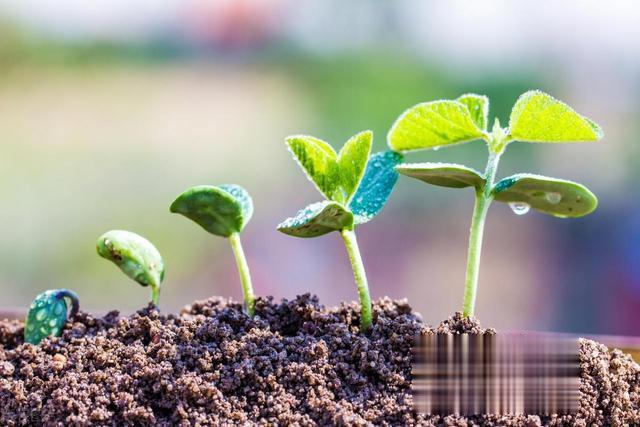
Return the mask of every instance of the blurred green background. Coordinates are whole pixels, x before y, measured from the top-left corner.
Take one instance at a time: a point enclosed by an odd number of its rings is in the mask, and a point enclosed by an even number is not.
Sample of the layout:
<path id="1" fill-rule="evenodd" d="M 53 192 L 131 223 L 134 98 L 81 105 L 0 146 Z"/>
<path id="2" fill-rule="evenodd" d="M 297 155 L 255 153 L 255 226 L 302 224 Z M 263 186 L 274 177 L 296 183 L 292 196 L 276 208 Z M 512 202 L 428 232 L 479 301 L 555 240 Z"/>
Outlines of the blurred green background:
<path id="1" fill-rule="evenodd" d="M 520 93 L 535 87 L 550 93 L 599 123 L 607 134 L 600 143 L 553 145 L 512 143 L 503 159 L 499 176 L 527 171 L 579 181 L 589 186 L 600 198 L 599 210 L 584 219 L 562 220 L 535 213 L 515 217 L 506 205 L 494 204 L 489 214 L 481 270 L 477 312 L 484 324 L 504 329 L 530 329 L 640 335 L 640 221 L 636 182 L 640 160 L 637 141 L 640 107 L 640 9 L 633 1 L 559 1 L 542 5 L 533 1 L 379 1 L 245 0 L 189 1 L 166 0 L 135 5 L 123 0 L 89 2 L 12 0 L 0 3 L 0 187 L 2 194 L 0 234 L 0 303 L 1 307 L 26 306 L 36 294 L 48 288 L 69 287 L 79 292 L 84 309 L 133 311 L 146 303 L 149 294 L 95 255 L 95 239 L 114 227 L 136 231 L 153 241 L 163 253 L 168 270 L 160 306 L 172 312 L 196 299 L 219 295 L 240 298 L 240 287 L 228 241 L 206 234 L 193 224 L 168 212 L 170 201 L 186 187 L 197 184 L 234 182 L 245 186 L 254 197 L 256 212 L 243 237 L 257 293 L 281 298 L 312 291 L 328 306 L 357 298 L 350 268 L 341 240 L 336 234 L 312 240 L 290 238 L 275 231 L 277 223 L 320 196 L 289 157 L 283 137 L 296 133 L 314 134 L 338 147 L 351 135 L 366 128 L 374 131 L 375 149 L 384 149 L 387 130 L 401 112 L 415 103 L 473 92 L 490 96 L 491 114 L 507 124 L 510 108 Z M 461 307 L 468 231 L 473 201 L 471 190 L 446 190 L 402 178 L 381 216 L 357 230 L 373 297 L 407 298 L 429 323 L 436 323 Z M 482 169 L 487 153 L 482 141 L 408 156 L 408 160 L 453 161 Z"/>

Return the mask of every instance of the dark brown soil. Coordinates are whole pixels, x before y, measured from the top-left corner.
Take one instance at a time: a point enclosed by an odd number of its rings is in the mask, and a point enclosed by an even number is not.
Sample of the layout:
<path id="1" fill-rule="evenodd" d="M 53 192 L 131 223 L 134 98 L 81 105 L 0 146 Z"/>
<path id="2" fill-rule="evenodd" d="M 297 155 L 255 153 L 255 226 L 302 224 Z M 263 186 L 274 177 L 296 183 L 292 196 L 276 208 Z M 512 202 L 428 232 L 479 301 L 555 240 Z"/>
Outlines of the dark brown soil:
<path id="1" fill-rule="evenodd" d="M 119 318 L 116 311 L 99 320 L 80 312 L 59 338 L 47 339 L 38 347 L 22 343 L 22 322 L 0 321 L 0 425 L 222 425 L 245 424 L 284 425 L 523 425 L 640 425 L 640 367 L 627 356 L 591 341 L 582 340 L 580 353 L 582 374 L 581 410 L 577 416 L 542 418 L 535 416 L 502 417 L 490 415 L 468 419 L 461 417 L 424 417 L 413 412 L 410 388 L 411 348 L 414 336 L 421 330 L 429 330 L 405 302 L 383 299 L 375 303 L 375 323 L 367 337 L 358 333 L 358 310 L 354 304 L 326 310 L 314 297 L 306 295 L 293 300 L 276 303 L 261 298 L 256 307 L 257 316 L 252 320 L 242 313 L 240 305 L 216 299 L 195 303 L 178 316 L 162 315 L 150 307 L 129 317 Z M 452 333 L 483 332 L 476 320 L 465 320 L 458 314 L 444 322 L 436 329 Z"/>

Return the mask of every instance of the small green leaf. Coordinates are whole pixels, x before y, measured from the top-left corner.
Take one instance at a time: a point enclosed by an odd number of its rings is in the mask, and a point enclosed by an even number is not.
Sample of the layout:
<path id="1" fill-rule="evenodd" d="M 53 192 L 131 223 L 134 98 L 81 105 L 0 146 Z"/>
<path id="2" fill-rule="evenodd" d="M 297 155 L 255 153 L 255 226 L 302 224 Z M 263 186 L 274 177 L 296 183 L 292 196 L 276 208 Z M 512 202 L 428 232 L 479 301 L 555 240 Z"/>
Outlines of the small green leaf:
<path id="1" fill-rule="evenodd" d="M 474 94 L 465 94 L 456 99 L 458 101 L 467 106 L 473 120 L 477 127 L 483 130 L 487 130 L 489 103 L 489 99 L 485 96 Z"/>
<path id="2" fill-rule="evenodd" d="M 597 206 L 597 197 L 583 185 L 570 181 L 531 174 L 517 174 L 500 180 L 494 187 L 493 192 L 495 200 L 506 203 L 523 203 L 538 211 L 558 217 L 578 217 L 586 215 L 594 211 Z"/>
<path id="3" fill-rule="evenodd" d="M 463 165 L 448 163 L 417 163 L 401 164 L 395 168 L 401 174 L 418 179 L 430 184 L 444 187 L 459 188 L 471 187 L 480 188 L 485 185 L 485 178 L 478 172 L 473 169 Z"/>
<path id="4" fill-rule="evenodd" d="M 181 214 L 197 223 L 209 233 L 224 237 L 228 237 L 235 233 L 241 232 L 252 216 L 253 210 L 253 205 L 251 197 L 245 189 L 235 184 L 225 184 L 218 186 L 203 185 L 190 188 L 177 197 L 170 207 L 170 212 Z"/>
<path id="5" fill-rule="evenodd" d="M 601 139 L 603 135 L 601 128 L 591 120 L 580 115 L 567 105 L 540 91 L 534 90 L 525 93 L 519 97 L 511 112 L 509 127 L 509 139 L 527 142 L 572 142 L 595 141 Z"/>
<path id="6" fill-rule="evenodd" d="M 328 199 L 333 199 L 339 192 L 340 179 L 337 160 L 337 154 L 331 146 L 326 142 L 311 136 L 300 135 L 288 137 L 286 141 L 288 148 L 307 176 L 315 185 L 320 192 Z"/>
<path id="7" fill-rule="evenodd" d="M 78 298 L 74 292 L 64 289 L 59 289 L 55 290 L 49 290 L 37 296 L 30 306 L 25 322 L 24 334 L 25 342 L 37 345 L 45 338 L 49 336 L 60 336 L 63 328 L 67 321 L 68 317 L 73 317 L 77 312 L 79 307 Z M 68 313 L 68 305 L 66 299 L 69 299 L 72 305 L 71 313 Z"/>
<path id="8" fill-rule="evenodd" d="M 338 163 L 340 179 L 340 183 L 343 194 L 339 199 L 332 199 L 345 204 L 349 202 L 355 193 L 362 179 L 371 150 L 373 136 L 371 131 L 364 131 L 350 138 L 341 149 L 338 155 Z"/>
<path id="9" fill-rule="evenodd" d="M 407 110 L 396 120 L 388 134 L 388 143 L 391 149 L 397 151 L 404 151 L 434 148 L 462 143 L 485 137 L 485 133 L 475 123 L 466 105 L 456 101 L 443 100 L 419 104 Z"/>
<path id="10" fill-rule="evenodd" d="M 141 236 L 131 232 L 122 230 L 113 230 L 104 234 L 98 239 L 97 246 L 97 251 L 100 256 L 113 262 L 129 277 L 138 283 L 143 286 L 149 286 L 155 289 L 159 289 L 164 277 L 165 270 L 163 260 L 159 252 L 153 244 Z"/>
<path id="11" fill-rule="evenodd" d="M 403 160 L 403 155 L 393 151 L 385 151 L 374 154 L 369 160 L 364 175 L 356 193 L 350 203 L 349 208 L 354 215 L 354 220 L 356 225 L 368 222 L 378 214 L 385 205 L 398 179 L 398 174 L 394 168 Z"/>
<path id="12" fill-rule="evenodd" d="M 354 223 L 353 214 L 344 208 L 341 204 L 331 201 L 324 201 L 309 205 L 297 213 L 295 217 L 289 218 L 282 223 L 277 227 L 279 231 L 292 236 L 305 238 L 316 237 L 335 231 L 339 231 L 346 228 L 352 230 Z"/>

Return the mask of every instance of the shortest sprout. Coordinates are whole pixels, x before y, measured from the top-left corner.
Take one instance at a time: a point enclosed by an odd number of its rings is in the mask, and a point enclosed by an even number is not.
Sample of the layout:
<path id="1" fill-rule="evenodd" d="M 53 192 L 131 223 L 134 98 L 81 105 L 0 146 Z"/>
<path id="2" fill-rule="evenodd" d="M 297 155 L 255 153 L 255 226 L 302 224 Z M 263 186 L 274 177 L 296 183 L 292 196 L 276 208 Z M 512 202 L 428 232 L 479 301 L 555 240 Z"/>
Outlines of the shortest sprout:
<path id="1" fill-rule="evenodd" d="M 132 232 L 120 230 L 112 230 L 102 235 L 97 241 L 97 251 L 100 256 L 113 262 L 129 277 L 142 286 L 147 286 L 151 288 L 153 305 L 158 305 L 160 289 L 165 274 L 164 263 L 160 253 L 153 244 L 141 236 Z"/>
<path id="2" fill-rule="evenodd" d="M 25 321 L 24 336 L 25 342 L 37 345 L 45 338 L 49 336 L 60 336 L 63 328 L 68 318 L 75 316 L 79 309 L 79 300 L 77 295 L 72 291 L 65 289 L 57 289 L 55 290 L 48 290 L 38 295 L 31 305 Z M 67 299 L 72 307 L 69 313 Z"/>

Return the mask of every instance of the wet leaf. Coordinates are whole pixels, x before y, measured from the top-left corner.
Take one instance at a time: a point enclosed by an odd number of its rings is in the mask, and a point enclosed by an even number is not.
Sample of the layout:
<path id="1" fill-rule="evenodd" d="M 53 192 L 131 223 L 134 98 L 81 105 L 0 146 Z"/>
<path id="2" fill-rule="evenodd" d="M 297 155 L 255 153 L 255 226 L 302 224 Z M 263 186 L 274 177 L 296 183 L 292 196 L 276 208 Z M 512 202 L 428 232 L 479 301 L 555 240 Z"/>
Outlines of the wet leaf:
<path id="1" fill-rule="evenodd" d="M 475 123 L 466 105 L 457 101 L 442 100 L 419 104 L 405 111 L 394 123 L 388 135 L 388 144 L 391 149 L 397 151 L 405 151 L 434 148 L 467 142 L 485 137 L 484 132 Z"/>
<path id="2" fill-rule="evenodd" d="M 398 174 L 394 168 L 403 160 L 402 154 L 391 151 L 385 151 L 374 154 L 369 160 L 364 175 L 355 195 L 349 204 L 349 208 L 354 215 L 354 220 L 356 225 L 368 222 L 378 214 L 385 205 L 398 179 Z"/>
<path id="3" fill-rule="evenodd" d="M 373 136 L 371 131 L 364 131 L 350 138 L 341 149 L 338 156 L 338 164 L 340 179 L 340 185 L 343 193 L 341 199 L 333 200 L 347 204 L 355 193 L 364 175 L 371 150 Z"/>
<path id="4" fill-rule="evenodd" d="M 494 200 L 507 203 L 525 204 L 538 211 L 558 217 L 578 217 L 586 215 L 594 211 L 598 203 L 595 195 L 583 185 L 570 181 L 531 174 L 517 174 L 500 180 L 493 188 Z"/>
<path id="5" fill-rule="evenodd" d="M 309 205 L 297 213 L 295 217 L 289 218 L 282 223 L 277 227 L 279 231 L 292 236 L 305 238 L 316 237 L 335 231 L 339 231 L 346 228 L 349 229 L 353 228 L 354 221 L 353 214 L 344 208 L 341 204 L 331 201 L 324 201 Z"/>
<path id="6" fill-rule="evenodd" d="M 587 118 L 580 115 L 567 105 L 540 91 L 534 90 L 521 95 L 512 109 L 509 126 L 509 138 L 515 140 L 529 142 L 574 142 L 595 141 L 602 138 L 603 132 L 599 126 Z"/>
<path id="7" fill-rule="evenodd" d="M 484 186 L 485 180 L 483 176 L 478 172 L 470 168 L 463 165 L 448 163 L 409 163 L 397 166 L 396 170 L 401 174 L 418 179 L 430 184 L 440 186 L 454 188 L 460 188 L 471 187 L 480 188 Z"/>
<path id="8" fill-rule="evenodd" d="M 100 256 L 113 262 L 129 277 L 138 283 L 143 286 L 149 286 L 155 289 L 159 289 L 165 273 L 163 260 L 159 252 L 153 244 L 141 236 L 131 232 L 122 230 L 113 230 L 104 234 L 98 239 L 97 246 L 97 251 Z"/>
<path id="9" fill-rule="evenodd" d="M 181 214 L 195 222 L 211 234 L 228 237 L 235 233 L 241 232 L 252 216 L 253 210 L 253 205 L 251 197 L 245 189 L 235 184 L 226 184 L 218 186 L 203 185 L 190 188 L 177 197 L 170 207 L 171 212 Z"/>
<path id="10" fill-rule="evenodd" d="M 331 146 L 326 142 L 311 136 L 299 135 L 286 138 L 287 146 L 294 157 L 307 176 L 315 185 L 320 192 L 328 199 L 332 199 L 339 193 L 340 181 L 337 159 L 337 154 Z"/>
<path id="11" fill-rule="evenodd" d="M 477 127 L 483 130 L 487 130 L 489 103 L 489 99 L 485 96 L 474 94 L 466 94 L 459 97 L 457 101 L 467 106 L 473 120 Z"/>
<path id="12" fill-rule="evenodd" d="M 67 321 L 68 317 L 73 316 L 78 310 L 78 300 L 77 296 L 74 292 L 64 289 L 59 289 L 46 291 L 37 296 L 30 306 L 25 322 L 25 327 L 24 332 L 25 342 L 37 345 L 45 338 L 49 336 L 60 336 L 63 328 Z M 71 313 L 68 312 L 68 307 L 67 298 L 73 307 Z"/>

